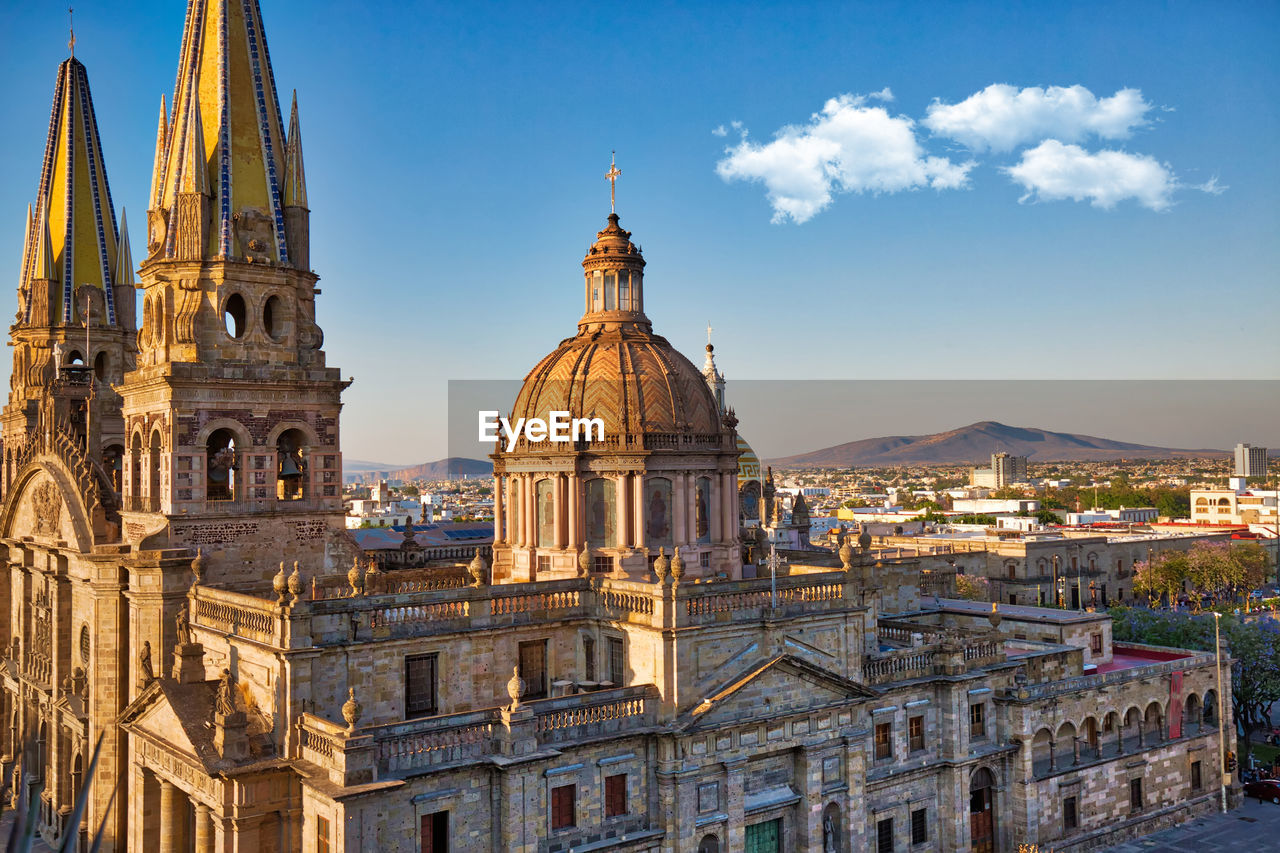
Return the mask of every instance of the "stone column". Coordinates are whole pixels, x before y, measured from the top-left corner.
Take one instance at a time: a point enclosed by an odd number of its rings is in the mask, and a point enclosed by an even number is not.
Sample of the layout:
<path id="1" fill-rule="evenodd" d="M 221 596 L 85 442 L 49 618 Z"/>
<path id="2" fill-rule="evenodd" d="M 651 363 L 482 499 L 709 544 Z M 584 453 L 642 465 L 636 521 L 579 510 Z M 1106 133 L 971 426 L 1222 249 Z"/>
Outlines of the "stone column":
<path id="1" fill-rule="evenodd" d="M 617 502 L 616 509 L 616 528 L 617 546 L 621 549 L 630 548 L 631 542 L 629 535 L 630 531 L 630 508 L 629 491 L 630 479 L 628 474 L 623 473 L 616 476 L 615 483 L 616 498 Z"/>
<path id="2" fill-rule="evenodd" d="M 723 510 L 722 529 L 725 541 L 731 540 L 737 527 L 736 475 L 730 472 L 722 474 L 723 487 L 722 512 Z"/>
<path id="3" fill-rule="evenodd" d="M 171 783 L 159 778 L 160 794 L 160 826 L 159 853 L 179 853 L 183 848 L 183 842 L 185 795 Z"/>
<path id="4" fill-rule="evenodd" d="M 646 541 L 645 512 L 643 496 L 644 492 L 644 472 L 637 472 L 633 477 L 634 482 L 632 492 L 634 499 L 633 513 L 634 517 L 634 539 L 637 548 L 644 549 Z"/>
<path id="5" fill-rule="evenodd" d="M 209 807 L 201 803 L 195 803 L 194 834 L 195 838 L 194 847 L 195 853 L 214 853 L 214 836 Z"/>
<path id="6" fill-rule="evenodd" d="M 672 505 L 673 525 L 673 543 L 678 546 L 687 547 L 688 542 L 687 513 L 688 497 L 687 493 L 688 475 L 683 473 L 677 473 L 672 477 L 673 495 Z"/>
<path id="7" fill-rule="evenodd" d="M 567 531 L 568 547 L 576 551 L 581 550 L 582 540 L 580 514 L 580 480 L 576 472 L 568 474 L 567 485 Z"/>
<path id="8" fill-rule="evenodd" d="M 1122 754 L 1124 750 L 1123 735 L 1123 729 L 1124 723 L 1122 719 L 1117 719 L 1117 755 Z"/>
<path id="9" fill-rule="evenodd" d="M 537 525 L 535 487 L 533 475 L 526 475 L 522 478 L 524 511 L 522 517 L 524 524 L 524 544 L 528 547 L 535 547 L 537 542 Z"/>
<path id="10" fill-rule="evenodd" d="M 1049 772 L 1052 774 L 1056 769 L 1056 743 L 1051 739 L 1049 742 Z"/>
<path id="11" fill-rule="evenodd" d="M 1080 761 L 1080 736 L 1073 736 L 1073 741 L 1072 745 L 1073 751 L 1073 766 L 1079 765 Z"/>
<path id="12" fill-rule="evenodd" d="M 724 478 L 722 474 L 711 475 L 710 481 L 709 510 L 710 540 L 714 543 L 722 542 L 723 528 L 722 524 L 724 493 Z"/>
<path id="13" fill-rule="evenodd" d="M 557 474 L 554 481 L 554 545 L 556 549 L 563 550 L 566 546 L 566 514 L 565 478 L 563 474 Z"/>
<path id="14" fill-rule="evenodd" d="M 506 542 L 504 527 L 504 514 L 503 507 L 505 495 L 504 490 L 504 478 L 497 474 L 494 478 L 494 531 L 495 535 L 494 544 L 502 544 Z"/>

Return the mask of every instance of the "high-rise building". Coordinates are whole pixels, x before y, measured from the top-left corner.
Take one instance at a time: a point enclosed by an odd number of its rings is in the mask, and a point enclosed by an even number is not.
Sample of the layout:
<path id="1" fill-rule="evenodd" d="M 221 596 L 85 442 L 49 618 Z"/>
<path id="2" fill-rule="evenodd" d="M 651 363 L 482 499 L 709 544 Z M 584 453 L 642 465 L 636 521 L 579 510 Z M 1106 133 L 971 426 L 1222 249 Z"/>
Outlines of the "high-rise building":
<path id="1" fill-rule="evenodd" d="M 990 468 L 971 468 L 971 485 L 990 488 L 1003 488 L 1015 483 L 1028 481 L 1028 456 L 1012 456 L 1006 452 L 996 452 L 991 457 Z"/>
<path id="2" fill-rule="evenodd" d="M 1256 447 L 1246 443 L 1237 443 L 1234 452 L 1234 473 L 1235 477 L 1254 478 L 1263 478 L 1267 477 L 1268 451 L 1266 447 Z"/>

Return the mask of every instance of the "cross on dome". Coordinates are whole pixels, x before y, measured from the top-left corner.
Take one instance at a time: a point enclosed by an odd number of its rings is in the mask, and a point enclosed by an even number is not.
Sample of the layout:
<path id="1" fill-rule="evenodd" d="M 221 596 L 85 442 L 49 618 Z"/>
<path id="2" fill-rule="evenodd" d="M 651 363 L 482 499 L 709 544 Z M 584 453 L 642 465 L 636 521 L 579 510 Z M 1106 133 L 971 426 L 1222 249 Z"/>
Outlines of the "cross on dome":
<path id="1" fill-rule="evenodd" d="M 609 181 L 611 186 L 611 213 L 616 212 L 616 179 L 621 175 L 621 171 L 616 166 L 616 150 L 612 154 L 610 170 L 606 173 L 606 177 Z"/>

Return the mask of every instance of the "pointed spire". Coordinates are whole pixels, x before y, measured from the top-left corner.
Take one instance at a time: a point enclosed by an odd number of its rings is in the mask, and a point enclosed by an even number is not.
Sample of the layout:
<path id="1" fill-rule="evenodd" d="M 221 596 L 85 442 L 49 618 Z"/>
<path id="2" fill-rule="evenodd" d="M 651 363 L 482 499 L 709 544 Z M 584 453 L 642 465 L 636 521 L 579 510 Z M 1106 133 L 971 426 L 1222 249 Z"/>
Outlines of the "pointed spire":
<path id="1" fill-rule="evenodd" d="M 307 208 L 308 204 L 297 102 L 297 92 L 293 90 L 291 113 L 286 148 L 284 203 L 285 207 L 298 207 Z"/>
<path id="2" fill-rule="evenodd" d="M 135 285 L 134 271 L 127 228 L 127 213 L 122 209 L 119 228 L 119 236 L 117 248 L 117 261 L 116 268 L 113 272 L 114 284 L 131 287 Z"/>
<path id="3" fill-rule="evenodd" d="M 181 157 L 177 192 L 207 194 L 208 186 L 207 164 L 200 105 L 195 101 L 187 115 L 187 122 L 183 140 L 183 148 Z"/>
<path id="4" fill-rule="evenodd" d="M 165 168 L 165 149 L 168 133 L 168 117 L 166 99 L 162 93 L 156 141 L 150 199 L 150 209 L 158 209 L 162 206 Z"/>
<path id="5" fill-rule="evenodd" d="M 34 250 L 33 239 L 35 228 L 32 206 L 29 202 L 23 243 L 22 266 L 19 278 L 20 289 L 26 285 L 29 260 Z"/>
<path id="6" fill-rule="evenodd" d="M 47 198 L 42 198 L 39 219 L 37 226 L 39 230 L 37 253 L 34 267 L 35 277 L 54 281 L 58 279 L 55 263 L 55 255 L 53 247 L 52 236 L 48 219 L 48 203 Z"/>

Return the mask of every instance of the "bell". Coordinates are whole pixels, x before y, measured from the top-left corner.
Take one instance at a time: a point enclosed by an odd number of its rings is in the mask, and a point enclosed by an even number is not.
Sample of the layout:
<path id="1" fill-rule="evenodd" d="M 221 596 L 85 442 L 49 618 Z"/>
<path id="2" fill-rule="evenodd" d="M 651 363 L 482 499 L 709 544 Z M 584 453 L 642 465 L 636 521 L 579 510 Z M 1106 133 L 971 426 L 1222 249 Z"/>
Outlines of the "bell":
<path id="1" fill-rule="evenodd" d="M 279 476 L 283 478 L 293 477 L 297 477 L 301 475 L 301 470 L 295 461 L 291 456 L 284 456 L 281 461 Z"/>

